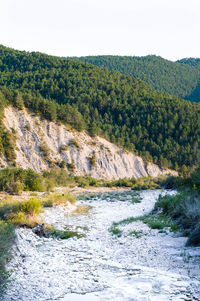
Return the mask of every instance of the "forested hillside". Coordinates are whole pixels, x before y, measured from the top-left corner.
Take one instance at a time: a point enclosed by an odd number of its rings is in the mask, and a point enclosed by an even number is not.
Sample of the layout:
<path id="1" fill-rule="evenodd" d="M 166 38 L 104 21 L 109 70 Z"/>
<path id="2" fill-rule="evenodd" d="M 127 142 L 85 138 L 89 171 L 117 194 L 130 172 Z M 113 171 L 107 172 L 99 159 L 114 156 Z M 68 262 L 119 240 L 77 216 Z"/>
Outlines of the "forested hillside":
<path id="1" fill-rule="evenodd" d="M 61 121 L 79 130 L 88 130 L 91 135 L 100 134 L 112 142 L 143 156 L 148 160 L 152 161 L 164 167 L 177 168 L 184 165 L 189 166 L 197 164 L 197 155 L 200 144 L 200 103 L 192 103 L 154 90 L 142 81 L 123 74 L 74 60 L 55 57 L 35 52 L 31 53 L 18 51 L 0 46 L 0 86 L 7 86 L 1 89 L 2 99 L 4 98 L 19 108 L 26 107 L 43 115 L 46 119 L 54 121 Z"/>
<path id="2" fill-rule="evenodd" d="M 200 102 L 200 59 L 185 59 L 175 62 L 169 61 L 160 57 L 152 55 L 148 56 L 141 57 L 119 56 L 92 56 L 76 58 L 77 59 L 86 62 L 91 63 L 98 66 L 106 67 L 110 70 L 117 70 L 124 74 L 136 77 L 143 80 L 154 88 L 159 91 L 164 91 L 170 94 L 176 95 L 182 98 L 190 100 L 194 102 Z"/>

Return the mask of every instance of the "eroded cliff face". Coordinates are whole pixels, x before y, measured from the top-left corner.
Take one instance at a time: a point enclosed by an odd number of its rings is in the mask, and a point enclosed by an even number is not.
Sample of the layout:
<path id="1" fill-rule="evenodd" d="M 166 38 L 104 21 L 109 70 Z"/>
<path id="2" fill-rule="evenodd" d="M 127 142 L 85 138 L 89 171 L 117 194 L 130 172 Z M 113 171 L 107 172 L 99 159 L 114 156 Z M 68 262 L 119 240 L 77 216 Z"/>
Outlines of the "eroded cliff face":
<path id="1" fill-rule="evenodd" d="M 84 175 L 89 174 L 94 178 L 114 179 L 135 177 L 135 178 L 147 176 L 149 175 L 155 177 L 161 174 L 172 173 L 176 174 L 176 172 L 161 169 L 157 165 L 150 163 L 146 164 L 142 158 L 122 149 L 100 137 L 91 138 L 84 132 L 78 132 L 70 130 L 65 126 L 44 120 L 33 114 L 29 114 L 25 109 L 20 111 L 12 107 L 6 107 L 4 114 L 4 124 L 8 130 L 14 134 L 16 138 L 16 163 L 18 167 L 31 168 L 39 172 L 52 166 L 65 163 L 73 170 L 76 175 Z M 6 160 L 1 157 L 1 167 L 7 166 Z"/>

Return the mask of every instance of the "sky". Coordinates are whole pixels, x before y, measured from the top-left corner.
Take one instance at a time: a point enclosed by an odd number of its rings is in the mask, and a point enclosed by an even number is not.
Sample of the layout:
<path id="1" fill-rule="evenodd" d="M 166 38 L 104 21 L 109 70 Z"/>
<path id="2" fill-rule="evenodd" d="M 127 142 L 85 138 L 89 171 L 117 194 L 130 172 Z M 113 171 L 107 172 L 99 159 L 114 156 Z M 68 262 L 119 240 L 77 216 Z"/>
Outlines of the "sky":
<path id="1" fill-rule="evenodd" d="M 175 60 L 187 57 L 200 57 L 200 0 L 2 0 L 0 3 L 0 44 L 20 50 L 33 51 L 38 51 L 49 54 L 59 56 L 113 55 L 142 56 L 152 54 L 158 55 L 170 60 Z"/>

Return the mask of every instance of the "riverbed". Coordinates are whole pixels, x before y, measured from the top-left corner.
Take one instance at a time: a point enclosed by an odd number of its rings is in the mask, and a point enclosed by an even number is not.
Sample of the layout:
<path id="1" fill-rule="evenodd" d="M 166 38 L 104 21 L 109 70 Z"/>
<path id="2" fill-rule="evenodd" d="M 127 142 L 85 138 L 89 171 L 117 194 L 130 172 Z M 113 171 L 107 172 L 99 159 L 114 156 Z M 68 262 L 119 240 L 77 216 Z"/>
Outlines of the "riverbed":
<path id="1" fill-rule="evenodd" d="M 176 193 L 172 191 L 153 190 L 137 192 L 141 202 L 134 202 L 135 196 L 134 191 L 104 193 L 79 197 L 77 204 L 82 209 L 70 215 L 64 207 L 54 207 L 46 209 L 41 218 L 46 222 L 52 224 L 58 229 L 69 229 L 78 233 L 80 238 L 75 237 L 65 240 L 50 238 L 39 237 L 29 229 L 16 229 L 17 239 L 13 251 L 13 258 L 9 264 L 9 268 L 12 272 L 10 285 L 2 301 L 45 301 L 49 300 L 72 301 L 86 301 L 112 300 L 139 301 L 200 300 L 200 248 L 184 248 L 186 238 L 179 233 L 174 233 L 167 230 L 163 233 L 151 229 L 141 221 L 119 226 L 120 235 L 113 234 L 110 230 L 113 222 L 118 222 L 122 220 L 147 214 L 152 210 L 159 194 Z"/>

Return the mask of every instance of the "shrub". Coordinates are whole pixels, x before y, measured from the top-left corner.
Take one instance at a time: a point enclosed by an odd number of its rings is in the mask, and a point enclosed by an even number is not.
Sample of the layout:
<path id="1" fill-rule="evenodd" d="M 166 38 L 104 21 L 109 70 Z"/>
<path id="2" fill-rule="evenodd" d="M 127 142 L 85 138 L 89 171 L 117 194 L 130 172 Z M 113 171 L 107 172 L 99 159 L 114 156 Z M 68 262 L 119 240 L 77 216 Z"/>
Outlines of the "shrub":
<path id="1" fill-rule="evenodd" d="M 33 197 L 30 198 L 30 199 L 23 201 L 20 203 L 20 211 L 24 212 L 24 213 L 33 215 L 36 214 L 40 213 L 41 211 L 42 204 L 41 203 L 37 198 Z"/>
<path id="2" fill-rule="evenodd" d="M 187 190 L 183 191 L 178 193 L 178 194 L 170 196 L 169 195 L 163 196 L 159 196 L 157 203 L 155 205 L 155 209 L 162 209 L 164 214 L 165 214 L 171 217 L 176 220 L 179 225 L 184 229 L 193 229 L 200 219 L 200 197 L 198 193 L 190 190 Z"/>
<path id="3" fill-rule="evenodd" d="M 44 191 L 44 184 L 43 179 L 41 175 L 42 174 L 37 173 L 31 169 L 27 169 L 29 170 L 26 170 L 25 182 L 25 186 L 27 190 L 34 191 Z"/>
<path id="4" fill-rule="evenodd" d="M 61 145 L 59 149 L 59 152 L 62 153 L 63 151 L 67 151 L 69 148 L 69 146 L 65 145 Z"/>
<path id="5" fill-rule="evenodd" d="M 19 181 L 13 182 L 12 180 L 10 183 L 6 184 L 5 190 L 11 194 L 20 194 L 24 189 L 24 184 Z"/>
<path id="6" fill-rule="evenodd" d="M 72 162 L 67 164 L 67 169 L 68 167 L 69 172 L 73 173 L 76 167 L 75 164 L 74 159 L 72 159 Z"/>
<path id="7" fill-rule="evenodd" d="M 66 167 L 66 163 L 63 159 L 59 164 L 60 169 L 61 168 L 65 168 Z"/>
<path id="8" fill-rule="evenodd" d="M 6 191 L 12 193 L 18 193 L 23 189 L 32 191 L 39 190 L 37 191 L 42 191 L 44 190 L 43 179 L 41 175 L 30 169 L 26 170 L 25 170 L 21 168 L 6 168 L 2 170 L 0 170 L 0 190 L 2 191 Z"/>
<path id="9" fill-rule="evenodd" d="M 116 180 L 112 182 L 113 187 L 114 186 L 123 187 L 131 187 L 136 183 L 136 179 L 133 177 L 130 179 L 125 178 Z"/>
<path id="10" fill-rule="evenodd" d="M 200 193 L 200 167 L 198 168 L 194 169 L 196 170 L 191 174 L 190 180 L 193 187 L 194 188 L 198 190 Z"/>
<path id="11" fill-rule="evenodd" d="M 1 152 L 3 152 L 9 164 L 10 163 L 15 164 L 16 156 L 15 151 L 16 147 L 15 143 L 15 139 L 14 135 L 7 131 L 4 126 L 0 122 L 0 136 L 1 140 L 0 147 Z"/>
<path id="12" fill-rule="evenodd" d="M 50 152 L 48 146 L 47 147 L 46 143 L 43 142 L 40 146 L 40 150 L 43 154 L 43 157 L 46 159 L 48 159 Z"/>
<path id="13" fill-rule="evenodd" d="M 75 139 L 71 139 L 69 143 L 69 147 L 70 146 L 74 147 L 72 146 L 76 147 L 79 151 L 80 149 L 80 145 L 78 143 Z"/>
<path id="14" fill-rule="evenodd" d="M 95 167 L 96 163 L 96 161 L 95 154 L 94 154 L 89 157 L 88 158 L 90 165 L 90 169 L 93 169 Z"/>

